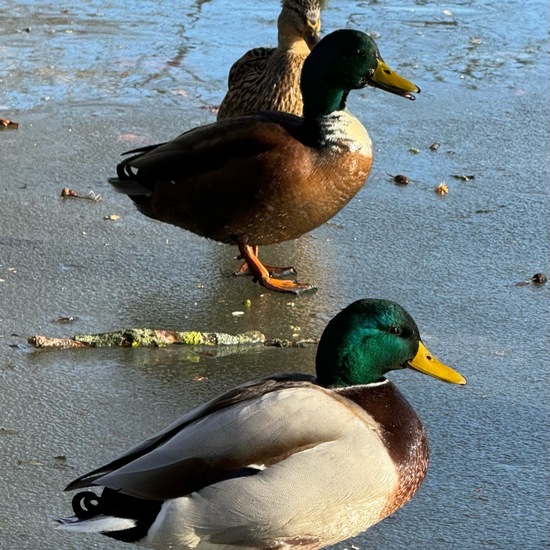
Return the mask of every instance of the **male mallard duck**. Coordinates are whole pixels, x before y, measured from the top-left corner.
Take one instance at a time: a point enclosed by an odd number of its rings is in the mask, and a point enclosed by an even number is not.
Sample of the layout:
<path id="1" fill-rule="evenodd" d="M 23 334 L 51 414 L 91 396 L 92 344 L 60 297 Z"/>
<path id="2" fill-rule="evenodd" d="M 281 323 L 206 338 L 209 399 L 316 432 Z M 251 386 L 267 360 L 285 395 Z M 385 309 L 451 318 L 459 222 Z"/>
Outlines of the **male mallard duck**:
<path id="1" fill-rule="evenodd" d="M 78 492 L 73 499 L 74 516 L 58 520 L 59 527 L 67 531 L 100 533 L 121 540 L 155 548 L 299 548 L 318 549 L 354 536 L 391 514 L 411 499 L 425 477 L 428 463 L 428 443 L 422 423 L 401 393 L 384 375 L 391 370 L 409 367 L 450 383 L 466 384 L 464 377 L 435 358 L 422 343 L 416 323 L 404 309 L 393 301 L 357 300 L 332 319 L 321 336 L 316 359 L 317 378 L 306 374 L 281 374 L 253 381 L 235 388 L 186 414 L 179 420 L 110 463 L 71 482 L 66 491 L 95 485 L 104 487 L 101 497 L 90 491 Z"/>
<path id="2" fill-rule="evenodd" d="M 217 118 L 221 120 L 232 116 L 266 110 L 283 111 L 301 116 L 303 107 L 302 97 L 300 89 L 300 77 L 303 64 L 313 46 L 319 41 L 320 23 L 320 8 L 318 0 L 284 0 L 278 20 L 278 48 L 255 48 L 249 51 L 233 64 L 228 77 L 228 91 L 220 106 Z"/>
<path id="3" fill-rule="evenodd" d="M 152 218 L 176 225 L 210 239 L 237 245 L 253 276 L 265 287 L 272 290 L 298 294 L 314 286 L 275 278 L 258 259 L 255 247 L 294 239 L 326 222 L 345 206 L 364 184 L 372 165 L 372 144 L 367 132 L 360 122 L 345 109 L 349 91 L 370 85 L 413 100 L 417 87 L 394 72 L 384 63 L 373 40 L 361 31 L 346 29 L 333 32 L 322 39 L 304 62 L 301 83 L 304 105 L 304 117 L 272 111 L 234 117 L 188 131 L 170 142 L 128 152 L 137 153 L 121 162 L 117 168 L 118 177 L 108 180 L 117 190 L 130 196 L 142 213 Z"/>

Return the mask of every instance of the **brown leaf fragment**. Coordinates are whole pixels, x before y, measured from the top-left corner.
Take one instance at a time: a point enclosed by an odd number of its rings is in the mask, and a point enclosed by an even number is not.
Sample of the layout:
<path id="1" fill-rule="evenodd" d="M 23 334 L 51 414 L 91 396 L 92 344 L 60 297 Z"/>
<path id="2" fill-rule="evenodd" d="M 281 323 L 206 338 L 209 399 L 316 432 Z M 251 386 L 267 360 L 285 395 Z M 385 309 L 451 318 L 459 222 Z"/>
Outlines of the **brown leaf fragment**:
<path id="1" fill-rule="evenodd" d="M 394 175 L 387 173 L 388 177 L 389 175 L 397 185 L 406 185 L 410 183 L 410 179 L 406 176 L 401 174 Z"/>
<path id="2" fill-rule="evenodd" d="M 449 190 L 447 185 L 445 182 L 441 182 L 435 187 L 434 191 L 438 194 L 443 196 L 444 195 L 448 194 Z"/>
<path id="3" fill-rule="evenodd" d="M 543 273 L 537 273 L 532 276 L 531 281 L 534 284 L 541 285 L 546 283 L 547 281 L 547 276 Z"/>
<path id="4" fill-rule="evenodd" d="M 14 129 L 12 130 L 18 129 L 19 125 L 19 123 L 11 121 L 8 119 L 1 119 L 0 117 L 0 129 Z"/>
<path id="5" fill-rule="evenodd" d="M 67 187 L 66 187 L 64 188 L 63 188 L 60 195 L 62 198 L 73 197 L 79 197 L 78 193 L 72 189 Z"/>
<path id="6" fill-rule="evenodd" d="M 515 286 L 526 286 L 531 285 L 540 286 L 546 283 L 547 281 L 547 277 L 544 273 L 538 272 L 540 273 L 535 273 L 530 279 L 522 281 L 515 283 Z"/>

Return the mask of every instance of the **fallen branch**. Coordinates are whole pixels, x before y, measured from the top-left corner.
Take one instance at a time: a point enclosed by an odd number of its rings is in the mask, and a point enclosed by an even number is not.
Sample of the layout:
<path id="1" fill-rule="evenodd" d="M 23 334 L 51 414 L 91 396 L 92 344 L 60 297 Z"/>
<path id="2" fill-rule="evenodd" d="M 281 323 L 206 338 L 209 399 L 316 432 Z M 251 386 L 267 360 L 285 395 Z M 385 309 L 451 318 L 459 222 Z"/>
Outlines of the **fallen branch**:
<path id="1" fill-rule="evenodd" d="M 78 334 L 71 338 L 57 338 L 39 335 L 28 337 L 28 343 L 38 349 L 63 349 L 109 347 L 161 347 L 169 345 L 212 346 L 261 345 L 279 347 L 302 347 L 309 344 L 316 344 L 317 340 L 301 340 L 297 341 L 281 339 L 266 340 L 265 336 L 259 331 L 250 331 L 234 335 L 218 332 L 182 331 L 143 329 L 126 329 L 117 331 L 95 334 Z"/>

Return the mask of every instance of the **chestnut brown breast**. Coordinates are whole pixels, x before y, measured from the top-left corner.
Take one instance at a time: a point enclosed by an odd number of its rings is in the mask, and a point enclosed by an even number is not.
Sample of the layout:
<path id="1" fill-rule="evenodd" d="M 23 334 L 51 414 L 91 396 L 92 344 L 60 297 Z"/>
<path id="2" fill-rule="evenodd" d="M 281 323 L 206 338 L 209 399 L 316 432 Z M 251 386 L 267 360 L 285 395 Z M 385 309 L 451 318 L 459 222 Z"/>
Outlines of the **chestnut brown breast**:
<path id="1" fill-rule="evenodd" d="M 138 205 L 142 212 L 153 218 L 176 225 L 202 236 L 226 243 L 239 243 L 263 245 L 294 239 L 326 222 L 344 207 L 363 186 L 371 168 L 370 141 L 367 148 L 329 145 L 321 147 L 309 146 L 303 136 L 302 119 L 283 113 L 267 113 L 264 120 L 255 117 L 240 117 L 191 131 L 128 163 L 138 170 L 136 179 L 151 190 L 148 202 Z"/>
<path id="2" fill-rule="evenodd" d="M 369 413 L 380 427 L 382 437 L 386 445 L 387 450 L 397 470 L 399 477 L 399 484 L 397 490 L 389 500 L 382 517 L 389 515 L 410 500 L 425 478 L 429 460 L 429 451 L 427 437 L 422 422 L 406 399 L 389 380 L 382 384 L 368 387 L 355 386 L 339 390 L 340 394 L 355 402 Z"/>

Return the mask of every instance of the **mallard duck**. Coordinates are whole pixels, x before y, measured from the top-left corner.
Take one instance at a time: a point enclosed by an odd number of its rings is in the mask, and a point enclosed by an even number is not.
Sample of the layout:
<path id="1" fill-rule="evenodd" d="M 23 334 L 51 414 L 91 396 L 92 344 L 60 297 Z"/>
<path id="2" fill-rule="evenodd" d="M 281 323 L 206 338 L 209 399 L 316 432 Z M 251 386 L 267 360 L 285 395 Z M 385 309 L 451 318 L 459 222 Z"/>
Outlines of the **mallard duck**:
<path id="1" fill-rule="evenodd" d="M 425 477 L 428 464 L 428 445 L 424 427 L 412 407 L 385 375 L 388 371 L 409 367 L 453 384 L 466 384 L 465 377 L 437 360 L 422 343 L 416 323 L 400 305 L 386 300 L 367 299 L 354 302 L 330 320 L 320 339 L 316 359 L 316 377 L 305 374 L 281 374 L 242 384 L 199 407 L 118 458 L 68 484 L 67 491 L 96 485 L 104 488 L 100 496 L 90 491 L 78 492 L 73 499 L 74 516 L 58 520 L 58 527 L 73 532 L 98 532 L 114 538 L 153 548 L 265 549 L 298 547 L 313 550 L 342 541 L 363 531 L 403 506 L 414 495 Z"/>
<path id="2" fill-rule="evenodd" d="M 297 294 L 316 288 L 312 285 L 276 278 L 278 269 L 268 270 L 258 259 L 256 247 L 294 239 L 326 222 L 342 209 L 362 187 L 369 174 L 372 162 L 372 145 L 366 129 L 345 108 L 349 91 L 370 85 L 412 100 L 419 88 L 398 75 L 385 64 L 374 41 L 363 32 L 345 29 L 333 32 L 322 39 L 307 58 L 302 69 L 301 86 L 304 102 L 304 118 L 281 112 L 269 111 L 234 117 L 193 129 L 166 143 L 134 150 L 117 168 L 118 177 L 108 180 L 117 190 L 130 196 L 142 213 L 152 218 L 176 225 L 213 240 L 236 245 L 255 279 L 267 289 Z"/>
<path id="3" fill-rule="evenodd" d="M 303 64 L 310 51 L 320 41 L 320 6 L 318 0 L 283 0 L 282 9 L 277 22 L 278 32 L 278 48 L 255 48 L 247 52 L 231 66 L 228 79 L 228 90 L 218 110 L 217 120 L 222 120 L 229 117 L 261 111 L 274 110 L 303 116 L 303 102 L 300 87 L 300 80 Z M 294 267 L 280 268 L 264 266 L 271 274 L 288 275 L 296 273 Z M 233 273 L 237 275 L 251 274 L 246 261 Z M 259 255 L 257 245 L 253 250 L 255 256 Z"/>
<path id="4" fill-rule="evenodd" d="M 221 120 L 236 115 L 266 110 L 283 111 L 301 116 L 303 105 L 300 87 L 300 77 L 303 64 L 310 51 L 320 38 L 320 8 L 318 0 L 284 0 L 277 24 L 278 28 L 278 46 L 274 48 L 255 48 L 245 53 L 230 69 L 228 80 L 228 90 L 219 108 L 217 119 Z"/>

